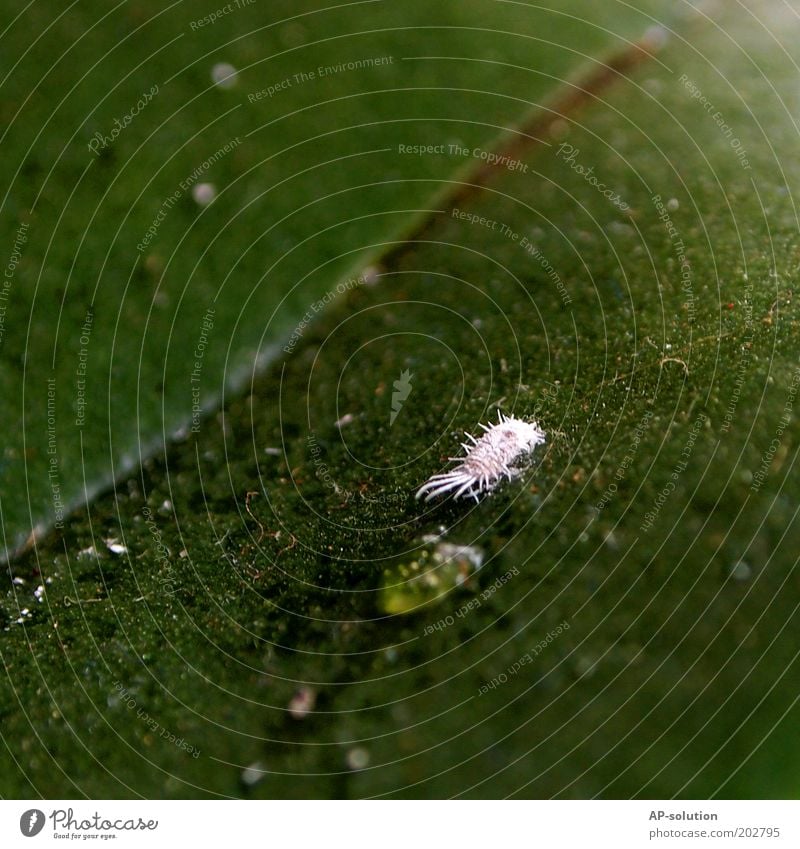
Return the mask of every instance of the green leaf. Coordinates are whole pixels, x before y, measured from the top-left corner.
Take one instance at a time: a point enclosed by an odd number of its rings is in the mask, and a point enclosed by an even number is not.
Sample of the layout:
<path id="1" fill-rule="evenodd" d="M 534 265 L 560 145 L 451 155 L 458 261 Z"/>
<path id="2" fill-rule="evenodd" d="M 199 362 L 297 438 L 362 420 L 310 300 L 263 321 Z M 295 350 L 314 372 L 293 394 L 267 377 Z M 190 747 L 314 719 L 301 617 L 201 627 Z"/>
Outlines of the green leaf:
<path id="1" fill-rule="evenodd" d="M 756 11 L 724 6 L 709 20 L 702 10 L 647 38 L 663 51 L 583 95 L 589 109 L 538 113 L 536 143 L 497 142 L 491 149 L 514 153 L 506 168 L 443 201 L 424 227 L 401 215 L 412 237 L 375 263 L 373 285 L 353 287 L 333 300 L 287 352 L 191 434 L 14 565 L 17 583 L 5 599 L 3 655 L 11 684 L 3 730 L 17 765 L 2 769 L 6 795 L 294 796 L 795 797 L 797 573 L 797 304 L 792 292 L 798 254 L 797 187 L 793 18 L 781 3 L 764 3 Z M 418 501 L 413 493 L 499 410 L 539 421 L 548 438 L 519 476 L 480 501 Z M 512 61 L 515 38 L 492 33 L 498 54 L 480 65 L 504 92 L 534 86 L 534 52 Z M 448 87 L 472 63 L 442 44 L 422 71 Z M 472 547 L 481 555 L 459 581 L 451 558 L 429 554 L 441 543 Z M 397 179 L 444 179 L 441 164 L 422 158 Z M 498 14 L 515 12 L 519 32 L 548 12 L 497 3 Z M 430 113 L 414 143 L 444 137 Z M 354 213 L 374 209 L 366 189 L 354 203 Z M 583 3 L 588 21 L 612 7 Z M 234 236 L 219 241 L 219 250 L 243 251 Z M 404 95 L 402 116 L 425 103 Z M 486 115 L 468 98 L 460 115 Z M 395 593 L 419 563 L 402 599 Z M 316 272 L 330 286 L 333 265 Z"/>
<path id="2" fill-rule="evenodd" d="M 645 13 L 630 10 L 618 19 L 601 9 L 581 22 L 582 2 L 561 3 L 557 12 L 474 0 L 437 9 L 420 0 L 404 3 L 402 15 L 389 3 L 361 2 L 340 6 L 286 1 L 225 6 L 137 4 L 114 8 L 92 1 L 56 17 L 34 5 L 8 25 L 3 108 L 4 268 L 1 391 L 11 399 L 0 485 L 4 548 L 14 550 L 34 531 L 40 535 L 86 498 L 107 488 L 217 408 L 226 391 L 239 392 L 275 356 L 316 305 L 367 274 L 374 257 L 430 206 L 430 198 L 465 162 L 448 150 L 455 143 L 481 155 L 497 136 L 593 55 L 622 49 L 648 25 Z M 216 86 L 211 74 L 226 63 L 239 72 Z M 436 150 L 429 155 L 406 152 L 422 145 Z"/>

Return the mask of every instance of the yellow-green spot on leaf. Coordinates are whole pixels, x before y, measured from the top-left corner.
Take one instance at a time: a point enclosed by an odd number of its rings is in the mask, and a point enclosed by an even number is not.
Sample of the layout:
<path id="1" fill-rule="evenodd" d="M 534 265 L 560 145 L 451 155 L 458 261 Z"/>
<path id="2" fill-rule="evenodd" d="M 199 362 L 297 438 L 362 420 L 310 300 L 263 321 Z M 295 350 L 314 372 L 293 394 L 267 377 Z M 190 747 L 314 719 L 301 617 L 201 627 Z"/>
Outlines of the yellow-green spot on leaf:
<path id="1" fill-rule="evenodd" d="M 380 600 L 381 611 L 387 614 L 404 614 L 414 612 L 426 605 L 437 601 L 459 588 L 468 589 L 475 585 L 474 574 L 482 566 L 483 554 L 477 547 L 440 542 L 431 548 L 423 549 L 415 559 L 396 562 L 385 569 Z"/>

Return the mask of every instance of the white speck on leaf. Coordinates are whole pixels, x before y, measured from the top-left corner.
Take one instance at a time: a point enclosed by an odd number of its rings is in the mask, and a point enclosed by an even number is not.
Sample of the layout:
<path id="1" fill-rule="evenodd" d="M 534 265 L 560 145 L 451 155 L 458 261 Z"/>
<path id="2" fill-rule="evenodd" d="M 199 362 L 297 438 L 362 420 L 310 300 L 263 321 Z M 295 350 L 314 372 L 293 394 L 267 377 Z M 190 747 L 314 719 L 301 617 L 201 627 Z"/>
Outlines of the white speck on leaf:
<path id="1" fill-rule="evenodd" d="M 244 769 L 241 774 L 241 781 L 247 786 L 254 786 L 262 780 L 267 772 L 266 766 L 260 761 L 256 761 Z"/>
<path id="2" fill-rule="evenodd" d="M 288 711 L 291 717 L 298 720 L 302 720 L 313 711 L 316 701 L 316 691 L 308 686 L 304 686 L 298 689 L 290 701 L 288 707 Z"/>
<path id="3" fill-rule="evenodd" d="M 207 206 L 212 203 L 216 196 L 216 188 L 213 183 L 203 182 L 195 185 L 192 189 L 192 196 L 195 202 L 200 206 Z"/>
<path id="4" fill-rule="evenodd" d="M 224 89 L 232 89 L 237 83 L 237 69 L 229 63 L 224 62 L 213 65 L 211 72 L 211 77 L 214 84 L 218 87 Z"/>
<path id="5" fill-rule="evenodd" d="M 364 769 L 369 765 L 370 759 L 369 751 L 362 747 L 354 747 L 347 752 L 346 757 L 346 762 L 349 769 L 356 771 Z"/>

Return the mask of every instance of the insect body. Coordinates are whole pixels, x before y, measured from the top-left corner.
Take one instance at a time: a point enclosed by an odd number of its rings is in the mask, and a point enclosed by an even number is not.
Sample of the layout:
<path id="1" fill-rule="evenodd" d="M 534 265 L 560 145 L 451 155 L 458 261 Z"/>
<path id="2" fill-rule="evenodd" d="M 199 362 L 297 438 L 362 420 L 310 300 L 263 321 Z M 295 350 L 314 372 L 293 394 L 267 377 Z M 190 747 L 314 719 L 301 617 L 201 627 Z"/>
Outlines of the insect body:
<path id="1" fill-rule="evenodd" d="M 477 503 L 481 494 L 493 491 L 505 476 L 510 481 L 519 471 L 515 464 L 538 445 L 545 442 L 545 435 L 535 422 L 530 423 L 512 416 L 505 416 L 499 412 L 497 424 L 488 425 L 480 424 L 485 433 L 478 439 L 466 433 L 469 443 L 461 443 L 466 453 L 464 457 L 448 459 L 459 464 L 448 472 L 433 475 L 416 493 L 417 499 L 427 493 L 426 502 L 437 496 L 456 490 L 454 497 L 474 497 Z"/>

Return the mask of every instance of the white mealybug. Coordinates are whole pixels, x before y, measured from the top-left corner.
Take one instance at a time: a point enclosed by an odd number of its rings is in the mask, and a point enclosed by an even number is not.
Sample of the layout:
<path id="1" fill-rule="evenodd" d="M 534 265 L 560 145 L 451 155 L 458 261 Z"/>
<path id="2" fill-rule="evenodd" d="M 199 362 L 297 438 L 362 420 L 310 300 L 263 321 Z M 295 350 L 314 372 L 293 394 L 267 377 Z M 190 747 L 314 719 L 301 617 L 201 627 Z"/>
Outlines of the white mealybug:
<path id="1" fill-rule="evenodd" d="M 480 494 L 492 492 L 504 477 L 510 480 L 521 471 L 515 465 L 520 458 L 529 453 L 538 445 L 545 442 L 545 434 L 535 422 L 527 422 L 512 416 L 505 416 L 499 411 L 497 424 L 488 425 L 480 424 L 485 433 L 477 439 L 465 432 L 469 443 L 461 443 L 467 454 L 463 457 L 448 459 L 459 464 L 448 472 L 433 475 L 416 493 L 418 499 L 427 492 L 426 501 L 456 489 L 454 497 L 474 497 L 477 503 Z"/>

